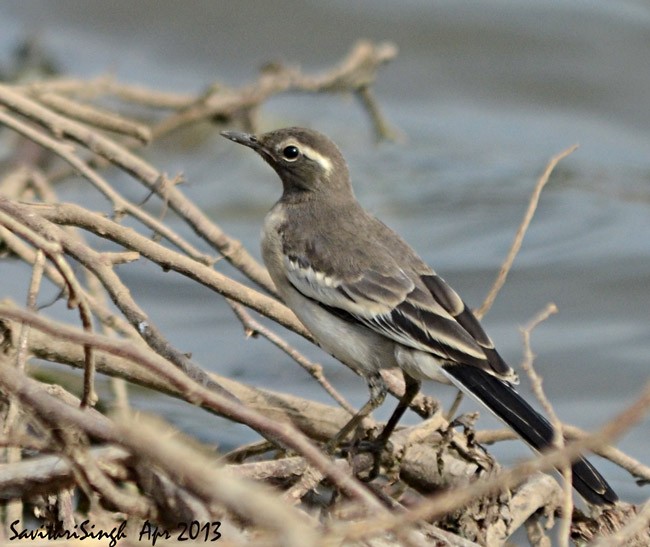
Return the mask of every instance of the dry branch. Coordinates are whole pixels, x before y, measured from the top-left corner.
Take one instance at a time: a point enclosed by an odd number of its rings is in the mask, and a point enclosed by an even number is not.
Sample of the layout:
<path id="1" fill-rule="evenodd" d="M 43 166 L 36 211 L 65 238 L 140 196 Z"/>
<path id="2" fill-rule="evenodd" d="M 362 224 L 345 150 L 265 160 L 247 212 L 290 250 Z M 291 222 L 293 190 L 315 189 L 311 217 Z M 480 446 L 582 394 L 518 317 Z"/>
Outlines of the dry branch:
<path id="1" fill-rule="evenodd" d="M 604 443 L 628 428 L 648 409 L 648 394 L 597 435 L 581 434 L 564 425 L 567 446 L 504 472 L 476 440 L 501 440 L 505 435 L 476 431 L 469 416 L 460 421 L 462 432 L 448 422 L 435 400 L 418 394 L 411 408 L 426 419 L 416 426 L 397 429 L 382 459 L 382 478 L 365 486 L 353 476 L 373 464 L 369 455 L 356 449 L 353 438 L 332 461 L 315 445 L 332 438 L 354 411 L 327 379 L 320 365 L 312 363 L 272 329 L 257 322 L 254 311 L 311 341 L 311 335 L 276 297 L 268 273 L 236 239 L 226 233 L 180 190 L 180 177 L 169 177 L 136 153 L 140 146 L 193 123 L 222 121 L 252 126 L 256 114 L 268 98 L 283 93 L 354 94 L 368 115 L 378 138 L 393 135 L 371 90 L 381 66 L 396 55 L 395 45 L 360 42 L 334 68 L 315 75 L 277 63 L 267 65 L 256 80 L 238 89 L 215 83 L 199 94 L 173 94 L 122 83 L 106 76 L 87 81 L 58 78 L 22 85 L 0 84 L 0 123 L 24 138 L 28 148 L 15 154 L 34 165 L 14 166 L 0 177 L 0 239 L 6 253 L 30 267 L 33 280 L 23 309 L 7 299 L 0 302 L 0 412 L 3 427 L 0 440 L 13 456 L 0 466 L 0 500 L 23 499 L 50 526 L 70 529 L 85 516 L 116 526 L 124 517 L 136 523 L 148 518 L 169 527 L 180 519 L 227 522 L 229 544 L 308 545 L 422 545 L 432 541 L 451 546 L 502 545 L 524 522 L 541 545 L 546 535 L 528 519 L 555 515 L 562 496 L 556 480 L 538 471 L 564 465 L 586 449 L 597 450 L 647 481 L 649 469 Z M 223 295 L 249 335 L 261 335 L 311 374 L 339 405 L 333 406 L 253 387 L 208 372 L 168 341 L 121 279 L 115 265 L 131 260 L 147 261 Z M 93 400 L 94 372 L 183 400 L 254 430 L 269 441 L 237 449 L 221 459 L 162 423 L 131 414 L 123 391 L 117 413 L 108 416 L 88 407 Z M 644 537 L 648 504 L 637 515 L 624 503 L 580 520 L 574 510 L 571 530 L 574 538 L 595 538 L 619 529 L 612 542 Z M 110 202 L 112 218 L 74 203 L 61 203 L 52 189 L 53 179 L 78 173 Z M 486 313 L 505 281 L 554 165 L 574 148 L 553 158 L 534 189 L 526 214 L 494 285 L 478 314 Z M 59 385 L 47 386 L 30 377 L 34 358 L 85 370 L 84 392 L 81 401 Z M 157 218 L 123 196 L 101 170 L 109 164 L 128 174 L 159 199 L 163 215 Z M 54 322 L 36 307 L 42 277 L 57 286 L 70 307 L 79 308 L 79 327 Z M 215 270 L 215 258 L 199 250 L 206 243 L 262 290 L 254 289 Z M 142 108 L 142 120 L 155 109 L 155 123 L 135 122 L 101 105 L 104 98 Z M 401 373 L 384 369 L 383 375 L 392 393 L 400 397 L 405 387 Z M 181 237 L 165 218 L 168 209 L 194 230 L 193 237 Z M 89 507 L 83 514 L 72 506 L 71 489 L 86 496 Z M 356 434 L 360 438 L 374 435 L 379 426 L 368 418 Z M 117 251 L 102 252 L 86 234 L 109 240 Z M 14 501 L 4 516 L 14 518 L 22 511 Z M 137 222 L 129 229 L 120 223 L 126 214 Z M 27 450 L 37 454 L 21 461 L 15 456 Z M 103 448 L 89 448 L 91 440 L 103 443 Z M 565 495 L 565 518 L 571 500 Z"/>
<path id="2" fill-rule="evenodd" d="M 524 237 L 535 213 L 543 189 L 546 185 L 554 169 L 560 161 L 575 151 L 579 146 L 573 145 L 551 158 L 535 186 L 525 213 L 520 225 L 516 233 L 510 248 L 493 284 L 484 300 L 483 304 L 476 310 L 475 314 L 480 319 L 489 311 L 505 282 L 523 242 Z"/>
<path id="3" fill-rule="evenodd" d="M 406 526 L 421 519 L 438 518 L 469 503 L 474 499 L 510 488 L 526 477 L 536 472 L 568 464 L 585 451 L 602 444 L 609 442 L 636 424 L 650 411 L 650 384 L 648 384 L 630 406 L 609 422 L 596 433 L 567 444 L 564 448 L 552 450 L 533 460 L 520 464 L 509 470 L 500 473 L 489 480 L 474 483 L 468 486 L 456 489 L 448 495 L 440 494 L 435 495 L 404 515 L 393 515 L 376 519 L 371 521 L 347 526 L 345 537 L 352 539 L 359 539 L 375 534 Z M 618 511 L 615 507 L 612 511 Z"/>

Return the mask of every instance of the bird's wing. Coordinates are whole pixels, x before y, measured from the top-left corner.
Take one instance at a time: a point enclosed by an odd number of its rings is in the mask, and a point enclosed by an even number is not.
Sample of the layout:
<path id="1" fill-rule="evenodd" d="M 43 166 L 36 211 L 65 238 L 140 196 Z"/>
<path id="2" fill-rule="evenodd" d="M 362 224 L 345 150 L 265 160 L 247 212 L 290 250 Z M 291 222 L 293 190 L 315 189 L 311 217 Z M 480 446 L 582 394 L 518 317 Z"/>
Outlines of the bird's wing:
<path id="1" fill-rule="evenodd" d="M 493 344 L 471 312 L 453 290 L 440 278 L 432 272 L 422 275 L 406 272 L 388 259 L 382 263 L 383 272 L 372 268 L 343 275 L 327 274 L 324 267 L 318 268 L 306 255 L 285 255 L 285 269 L 288 280 L 296 290 L 343 318 L 363 325 L 405 346 L 427 352 L 446 362 L 474 365 L 510 381 L 515 381 L 515 375 L 494 349 Z"/>

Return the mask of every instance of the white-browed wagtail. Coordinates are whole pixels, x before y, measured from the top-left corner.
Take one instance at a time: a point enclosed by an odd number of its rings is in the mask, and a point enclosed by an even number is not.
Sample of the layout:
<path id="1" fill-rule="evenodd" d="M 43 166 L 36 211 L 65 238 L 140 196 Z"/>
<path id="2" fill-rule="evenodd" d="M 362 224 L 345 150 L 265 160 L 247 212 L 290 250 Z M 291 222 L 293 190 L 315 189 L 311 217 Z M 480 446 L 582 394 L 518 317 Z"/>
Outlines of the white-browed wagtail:
<path id="1" fill-rule="evenodd" d="M 226 138 L 255 150 L 278 174 L 283 184 L 283 195 L 266 216 L 262 236 L 263 259 L 281 297 L 313 335 L 320 346 L 338 359 L 352 366 L 368 380 L 371 398 L 336 437 L 340 440 L 385 399 L 387 389 L 378 371 L 385 367 L 400 367 L 405 378 L 405 393 L 377 440 L 382 448 L 419 389 L 422 379 L 434 379 L 455 385 L 481 402 L 536 450 L 547 448 L 553 444 L 553 429 L 549 422 L 531 407 L 512 387 L 518 382 L 516 373 L 501 357 L 476 318 L 454 290 L 428 266 L 404 240 L 387 226 L 364 210 L 354 196 L 346 162 L 336 145 L 320 132 L 293 127 L 269 132 L 258 136 L 236 132 L 221 132 Z M 583 457 L 572 464 L 573 486 L 588 502 L 601 505 L 614 503 L 619 498 L 598 471 Z"/>

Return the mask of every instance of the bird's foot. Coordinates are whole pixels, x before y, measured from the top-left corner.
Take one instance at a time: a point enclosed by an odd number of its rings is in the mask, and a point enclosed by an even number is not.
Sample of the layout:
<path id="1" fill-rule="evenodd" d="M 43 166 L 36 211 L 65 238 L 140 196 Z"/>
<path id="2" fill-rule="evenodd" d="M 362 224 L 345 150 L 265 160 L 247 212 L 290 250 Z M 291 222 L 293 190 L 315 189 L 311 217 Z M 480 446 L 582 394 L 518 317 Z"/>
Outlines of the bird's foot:
<path id="1" fill-rule="evenodd" d="M 367 468 L 368 464 L 367 458 L 361 459 L 364 455 L 368 455 L 372 460 L 370 469 L 367 473 L 359 472 L 354 474 L 363 482 L 371 482 L 378 476 L 381 467 L 382 455 L 385 449 L 391 450 L 392 448 L 389 443 L 379 437 L 375 439 L 364 439 L 356 441 L 346 448 L 344 453 L 351 461 L 356 462 L 358 467 Z"/>

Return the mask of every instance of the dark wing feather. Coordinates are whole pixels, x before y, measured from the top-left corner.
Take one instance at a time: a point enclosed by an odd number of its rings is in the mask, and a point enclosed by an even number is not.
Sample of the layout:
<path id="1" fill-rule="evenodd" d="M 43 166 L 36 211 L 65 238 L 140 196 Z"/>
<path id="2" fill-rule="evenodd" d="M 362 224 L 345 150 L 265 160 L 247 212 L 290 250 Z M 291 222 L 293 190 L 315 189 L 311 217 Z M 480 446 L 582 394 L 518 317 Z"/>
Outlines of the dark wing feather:
<path id="1" fill-rule="evenodd" d="M 429 275 L 423 275 L 422 280 L 431 293 L 434 299 L 444 307 L 476 342 L 482 348 L 491 369 L 496 374 L 502 376 L 512 383 L 518 383 L 518 378 L 514 372 L 501 357 L 496 350 L 493 343 L 475 316 L 454 290 L 440 277 L 433 273 Z"/>
<path id="2" fill-rule="evenodd" d="M 491 342 L 473 316 L 468 319 L 461 313 L 463 320 L 473 331 L 468 330 L 451 312 L 457 309 L 456 294 L 434 274 L 421 277 L 413 274 L 409 275 L 399 267 L 386 265 L 387 273 L 370 269 L 341 278 L 316 270 L 306 257 L 293 255 L 284 257 L 288 280 L 296 290 L 325 307 L 338 316 L 363 325 L 405 346 L 429 353 L 443 361 L 469 364 L 507 376 L 512 371 L 489 346 Z M 498 357 L 491 359 L 491 351 Z M 494 367 L 492 360 L 501 366 Z M 479 339 L 474 338 L 474 333 L 478 333 Z M 436 288 L 435 294 L 429 286 Z"/>

